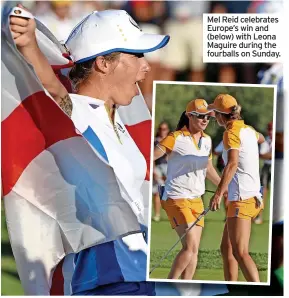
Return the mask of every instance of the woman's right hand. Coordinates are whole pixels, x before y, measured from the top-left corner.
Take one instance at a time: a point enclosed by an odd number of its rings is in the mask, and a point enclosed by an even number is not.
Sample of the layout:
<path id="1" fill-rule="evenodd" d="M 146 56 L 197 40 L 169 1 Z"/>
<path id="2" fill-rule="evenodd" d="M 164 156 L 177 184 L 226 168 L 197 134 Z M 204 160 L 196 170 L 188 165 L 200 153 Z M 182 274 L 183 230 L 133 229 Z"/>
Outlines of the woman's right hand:
<path id="1" fill-rule="evenodd" d="M 10 16 L 10 29 L 15 43 L 18 48 L 24 48 L 37 46 L 36 36 L 35 34 L 36 24 L 35 19 L 31 18 L 31 19 L 15 16 Z M 22 5 L 18 5 L 19 8 L 25 9 Z"/>
<path id="2" fill-rule="evenodd" d="M 212 197 L 209 204 L 209 207 L 211 211 L 215 211 L 220 209 L 221 202 L 222 198 L 223 197 L 215 193 Z"/>

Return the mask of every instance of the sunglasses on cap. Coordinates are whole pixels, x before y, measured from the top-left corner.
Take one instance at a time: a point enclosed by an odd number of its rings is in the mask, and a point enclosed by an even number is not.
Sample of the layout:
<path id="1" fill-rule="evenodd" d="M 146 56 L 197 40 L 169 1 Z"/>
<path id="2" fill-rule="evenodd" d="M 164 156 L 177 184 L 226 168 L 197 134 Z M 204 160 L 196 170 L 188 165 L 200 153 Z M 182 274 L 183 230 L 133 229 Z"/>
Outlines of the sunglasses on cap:
<path id="1" fill-rule="evenodd" d="M 209 121 L 209 120 L 213 117 L 207 114 L 201 114 L 190 112 L 192 113 L 188 113 L 195 116 L 196 116 L 197 119 L 202 119 L 203 120 L 204 119 Z"/>

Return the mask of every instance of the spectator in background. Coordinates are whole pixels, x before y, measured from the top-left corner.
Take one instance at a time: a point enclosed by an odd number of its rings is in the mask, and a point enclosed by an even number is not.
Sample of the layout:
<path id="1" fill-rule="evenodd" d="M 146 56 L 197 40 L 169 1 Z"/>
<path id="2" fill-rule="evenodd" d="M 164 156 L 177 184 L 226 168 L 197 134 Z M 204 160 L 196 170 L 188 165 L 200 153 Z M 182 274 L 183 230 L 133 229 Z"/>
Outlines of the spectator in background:
<path id="1" fill-rule="evenodd" d="M 72 18 L 71 13 L 71 9 L 74 1 L 65 0 L 67 1 L 50 1 L 48 11 L 45 12 L 45 14 L 37 15 L 36 16 L 55 36 L 61 43 L 65 42 L 73 28 L 74 28 L 80 19 Z"/>
<path id="2" fill-rule="evenodd" d="M 189 81 L 203 82 L 205 78 L 205 67 L 202 56 L 203 48 L 203 23 L 202 21 L 203 13 L 208 13 L 209 11 L 210 2 L 206 1 L 169 1 L 170 13 L 170 18 L 164 23 L 164 32 L 170 32 L 171 39 L 170 42 L 170 46 L 163 50 L 162 61 L 164 69 L 162 72 L 162 80 L 175 80 L 177 72 L 189 69 L 191 72 Z"/>
<path id="3" fill-rule="evenodd" d="M 153 199 L 154 215 L 153 220 L 157 222 L 161 219 L 160 215 L 161 205 L 160 199 L 158 191 L 158 185 L 162 185 L 166 182 L 165 181 L 167 173 L 167 156 L 165 155 L 159 159 L 154 162 L 153 175 Z M 168 135 L 170 131 L 168 123 L 164 121 L 159 124 L 155 139 L 155 145 L 163 140 Z"/>
<path id="4" fill-rule="evenodd" d="M 268 188 L 270 187 L 271 177 L 271 169 L 272 147 L 272 132 L 273 124 L 274 123 L 270 122 L 267 127 L 267 135 L 265 139 L 265 142 L 260 145 L 260 149 L 259 154 L 260 154 L 260 158 L 264 160 L 264 164 L 262 169 L 261 172 L 261 184 L 263 187 L 263 202 L 265 206 L 265 204 L 268 192 Z M 262 212 L 260 212 L 260 214 L 255 218 L 254 222 L 257 224 L 261 224 L 263 223 L 263 219 Z"/>

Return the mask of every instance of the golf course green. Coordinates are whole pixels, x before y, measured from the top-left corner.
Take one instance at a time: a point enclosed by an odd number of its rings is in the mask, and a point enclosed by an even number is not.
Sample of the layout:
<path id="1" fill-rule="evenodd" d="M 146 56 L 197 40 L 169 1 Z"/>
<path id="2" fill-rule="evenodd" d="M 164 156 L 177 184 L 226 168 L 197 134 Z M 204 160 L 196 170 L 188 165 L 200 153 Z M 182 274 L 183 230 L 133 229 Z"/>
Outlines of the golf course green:
<path id="1" fill-rule="evenodd" d="M 223 204 L 221 210 L 214 212 L 209 212 L 205 217 L 205 225 L 202 236 L 200 246 L 198 264 L 194 280 L 199 280 L 224 281 L 222 260 L 219 249 L 225 222 L 225 212 Z M 252 232 L 250 242 L 250 253 L 257 265 L 260 275 L 261 282 L 267 282 L 268 256 L 269 224 L 269 197 L 264 211 L 263 220 L 263 224 L 252 224 Z M 170 224 L 164 211 L 162 210 L 160 223 L 152 221 L 151 230 L 151 243 L 150 270 L 154 267 L 165 253 L 177 242 L 178 238 L 174 230 L 172 230 Z M 150 277 L 157 279 L 165 279 L 169 272 L 172 263 L 176 255 L 181 247 L 180 243 L 169 255 L 156 270 L 153 271 Z M 212 194 L 207 192 L 203 198 L 205 207 L 207 207 Z M 210 182 L 207 182 L 207 189 L 211 191 L 215 189 Z M 239 281 L 245 281 L 241 272 L 239 272 Z"/>

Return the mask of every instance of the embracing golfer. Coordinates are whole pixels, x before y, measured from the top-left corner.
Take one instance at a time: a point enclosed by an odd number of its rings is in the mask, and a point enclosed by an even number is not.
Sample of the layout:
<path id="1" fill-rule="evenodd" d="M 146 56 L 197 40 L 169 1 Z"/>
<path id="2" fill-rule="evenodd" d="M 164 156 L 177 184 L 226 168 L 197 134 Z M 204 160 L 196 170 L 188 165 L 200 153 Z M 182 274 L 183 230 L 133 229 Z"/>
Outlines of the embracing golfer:
<path id="1" fill-rule="evenodd" d="M 220 208 L 221 199 L 224 191 L 228 189 L 228 197 L 227 220 L 224 230 L 221 249 L 224 265 L 224 273 L 226 281 L 237 281 L 238 277 L 238 267 L 239 265 L 246 280 L 252 282 L 260 282 L 259 274 L 255 263 L 249 254 L 249 243 L 251 232 L 251 222 L 260 212 L 263 208 L 262 194 L 260 192 L 259 157 L 258 144 L 264 142 L 264 136 L 256 131 L 252 127 L 245 124 L 241 117 L 241 108 L 235 98 L 228 94 L 219 94 L 215 99 L 213 104 L 209 105 L 209 109 L 215 111 L 215 116 L 219 126 L 226 128 L 223 137 L 224 148 L 223 157 L 226 165 L 224 169 L 220 183 L 210 203 L 210 208 L 214 211 Z"/>
<path id="2" fill-rule="evenodd" d="M 204 210 L 203 202 L 201 197 L 205 192 L 205 179 L 206 177 L 216 185 L 220 183 L 220 178 L 212 164 L 212 142 L 210 137 L 203 132 L 206 128 L 213 113 L 207 109 L 207 102 L 203 99 L 195 99 L 188 103 L 186 110 L 181 116 L 175 132 L 170 134 L 158 144 L 154 147 L 154 160 L 161 158 L 164 154 L 168 154 L 168 168 L 164 194 L 161 199 L 163 209 L 165 210 L 172 226 L 180 237 L 187 232 L 186 236 L 182 240 L 182 248 L 175 259 L 168 277 L 170 279 L 177 279 L 179 278 L 191 280 L 196 270 L 199 245 L 204 224 L 204 217 L 194 227 L 189 230 L 190 227 Z"/>

